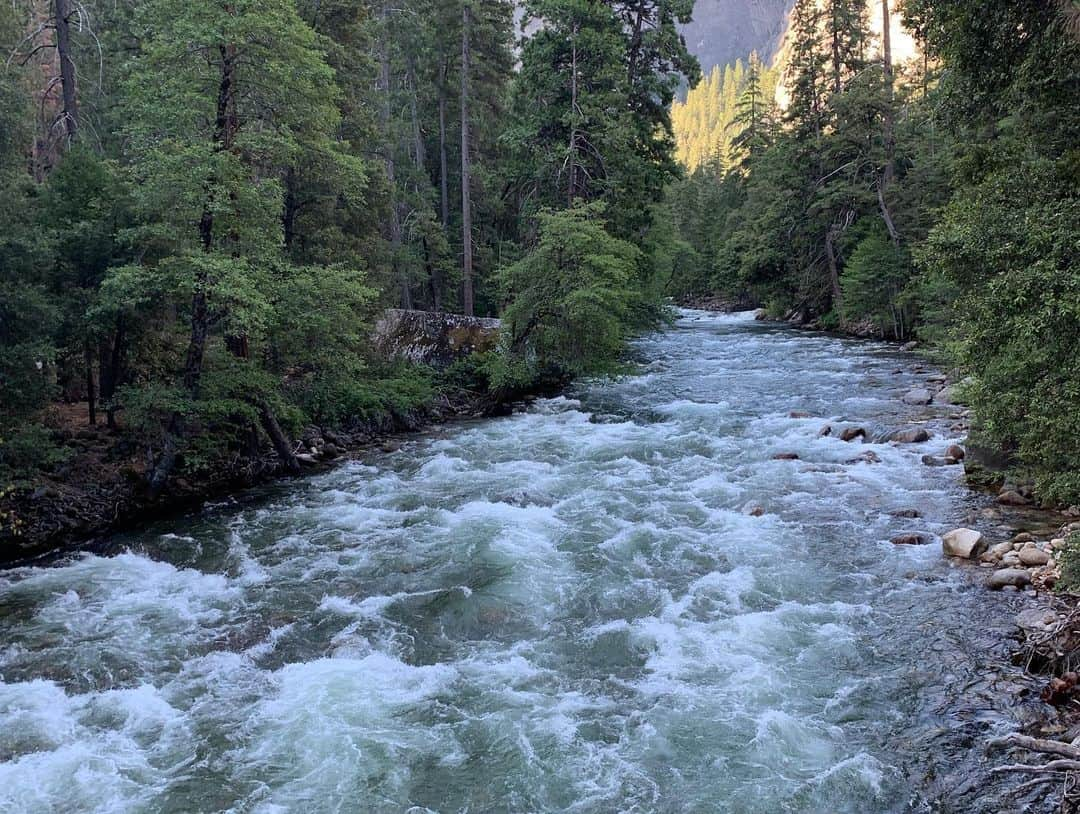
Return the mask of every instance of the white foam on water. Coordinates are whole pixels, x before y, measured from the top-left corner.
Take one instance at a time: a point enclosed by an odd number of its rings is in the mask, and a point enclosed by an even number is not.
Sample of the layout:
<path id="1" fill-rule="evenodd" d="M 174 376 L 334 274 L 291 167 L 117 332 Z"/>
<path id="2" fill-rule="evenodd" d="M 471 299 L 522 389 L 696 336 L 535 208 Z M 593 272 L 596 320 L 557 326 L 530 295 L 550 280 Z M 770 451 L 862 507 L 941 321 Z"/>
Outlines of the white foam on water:
<path id="1" fill-rule="evenodd" d="M 944 448 L 947 432 L 922 445 L 849 443 L 817 435 L 822 425 L 902 426 L 915 413 L 895 399 L 907 382 L 887 377 L 895 363 L 875 347 L 752 324 L 752 314 L 682 313 L 673 332 L 640 340 L 647 374 L 584 384 L 574 395 L 542 400 L 507 420 L 463 423 L 411 441 L 407 453 L 379 454 L 292 485 L 253 507 L 219 507 L 200 524 L 141 541 L 156 556 L 87 557 L 52 568 L 26 568 L 0 575 L 0 685 L 0 810 L 314 812 L 393 811 L 620 811 L 891 812 L 912 796 L 911 781 L 887 734 L 921 725 L 919 717 L 893 700 L 899 689 L 918 697 L 902 658 L 881 648 L 915 647 L 960 600 L 901 577 L 909 569 L 955 581 L 931 547 L 895 547 L 886 541 L 901 530 L 940 533 L 957 505 L 956 471 L 923 467 L 918 457 Z M 890 509 L 920 507 L 919 521 L 897 520 Z M 847 463 L 864 451 L 874 451 L 881 463 Z M 798 461 L 771 460 L 776 452 L 797 452 Z"/>
<path id="2" fill-rule="evenodd" d="M 408 764 L 425 756 L 440 761 L 457 750 L 453 737 L 429 728 L 410 725 L 407 715 L 428 709 L 438 694 L 447 691 L 459 675 L 452 666 L 411 666 L 378 652 L 360 659 L 335 658 L 285 666 L 273 676 L 274 692 L 254 709 L 243 734 L 244 743 L 232 756 L 232 762 L 245 782 L 257 781 L 258 790 L 251 798 L 255 811 L 349 811 L 378 809 L 402 793 L 409 780 Z M 378 781 L 365 789 L 364 778 Z"/>

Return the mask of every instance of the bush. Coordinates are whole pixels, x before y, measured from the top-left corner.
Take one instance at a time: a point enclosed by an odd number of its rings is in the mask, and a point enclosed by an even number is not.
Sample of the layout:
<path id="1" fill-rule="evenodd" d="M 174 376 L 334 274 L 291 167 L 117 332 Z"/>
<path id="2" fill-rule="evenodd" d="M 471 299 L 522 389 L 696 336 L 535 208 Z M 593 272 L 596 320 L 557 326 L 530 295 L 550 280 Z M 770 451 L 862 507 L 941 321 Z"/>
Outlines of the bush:
<path id="1" fill-rule="evenodd" d="M 850 324 L 869 322 L 884 336 L 897 339 L 905 338 L 910 332 L 912 320 L 910 310 L 904 306 L 901 294 L 911 276 L 912 262 L 908 252 L 892 243 L 885 234 L 876 230 L 858 243 L 842 272 L 840 281 L 843 294 L 840 304 L 840 314 L 844 322 Z"/>
<path id="2" fill-rule="evenodd" d="M 1058 591 L 1075 592 L 1080 590 L 1080 532 L 1074 532 L 1066 538 L 1065 546 L 1056 553 L 1055 557 L 1060 567 L 1060 578 L 1056 586 Z"/>
<path id="3" fill-rule="evenodd" d="M 403 417 L 429 408 L 434 398 L 435 390 L 431 372 L 427 369 L 415 365 L 402 364 L 374 370 L 362 369 L 358 364 L 289 383 L 289 395 L 314 423 L 321 425 L 341 425 L 353 420 L 369 420 L 388 415 Z"/>
<path id="4" fill-rule="evenodd" d="M 0 437 L 0 487 L 16 485 L 31 479 L 36 473 L 61 463 L 68 457 L 68 451 L 56 444 L 47 428 L 38 424 L 29 424 L 13 429 Z"/>
<path id="5" fill-rule="evenodd" d="M 569 210 L 542 212 L 539 216 L 539 239 L 537 245 L 519 261 L 499 270 L 499 283 L 510 302 L 503 315 L 509 352 L 526 360 L 535 369 L 557 368 L 572 375 L 606 373 L 617 369 L 625 342 L 642 312 L 642 291 L 636 284 L 643 257 L 634 245 L 612 236 L 605 227 L 602 205 L 580 204 Z"/>

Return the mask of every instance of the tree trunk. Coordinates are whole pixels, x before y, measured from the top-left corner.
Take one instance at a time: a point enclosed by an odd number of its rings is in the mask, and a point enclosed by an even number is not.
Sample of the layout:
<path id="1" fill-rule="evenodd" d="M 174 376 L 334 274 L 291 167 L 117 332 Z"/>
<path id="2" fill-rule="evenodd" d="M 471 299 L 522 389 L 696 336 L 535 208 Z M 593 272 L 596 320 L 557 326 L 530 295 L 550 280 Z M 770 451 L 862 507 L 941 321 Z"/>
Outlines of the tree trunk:
<path id="1" fill-rule="evenodd" d="M 829 276 L 832 304 L 834 307 L 839 304 L 841 296 L 841 289 L 839 277 L 839 271 L 834 242 L 837 235 L 836 225 L 829 228 L 826 234 L 825 244 L 829 270 Z"/>
<path id="2" fill-rule="evenodd" d="M 578 80 L 576 39 L 577 29 L 575 25 L 574 34 L 571 38 L 571 109 L 570 113 L 571 123 L 571 130 L 568 148 L 568 158 L 569 164 L 567 202 L 567 207 L 573 207 L 577 183 L 577 149 L 578 133 L 577 129 L 578 97 Z"/>
<path id="3" fill-rule="evenodd" d="M 116 410 L 115 395 L 121 381 L 124 345 L 126 341 L 123 318 L 118 316 L 112 341 L 103 341 L 99 348 L 99 398 L 105 407 L 107 426 L 111 429 L 116 429 L 115 416 Z"/>
<path id="4" fill-rule="evenodd" d="M 270 439 L 274 449 L 286 470 L 294 474 L 300 472 L 300 466 L 293 449 L 292 443 L 281 428 L 269 404 L 265 399 L 260 397 L 254 403 L 259 413 L 260 424 Z"/>
<path id="5" fill-rule="evenodd" d="M 447 113 L 447 66 L 445 60 L 440 69 L 440 76 L 438 92 L 439 142 L 439 156 L 440 210 L 441 222 L 445 230 L 448 226 L 449 216 L 447 131 L 446 117 Z"/>
<path id="6" fill-rule="evenodd" d="M 88 423 L 91 427 L 96 425 L 96 404 L 95 387 L 93 363 L 93 352 L 91 343 L 87 340 L 84 346 L 85 377 L 87 392 L 88 414 Z"/>
<path id="7" fill-rule="evenodd" d="M 408 59 L 408 79 L 410 87 L 410 109 L 414 148 L 413 153 L 414 165 L 417 170 L 417 185 L 425 170 L 426 158 L 426 153 L 418 110 L 418 103 L 417 96 L 418 92 L 415 68 L 412 55 Z M 416 186 L 417 192 L 420 187 Z"/>
<path id="8" fill-rule="evenodd" d="M 469 4 L 465 3 L 463 7 L 461 99 L 461 174 L 462 196 L 463 283 L 463 313 L 468 316 L 473 316 L 474 312 L 472 222 L 470 189 L 471 179 L 469 123 L 470 41 L 471 12 Z"/>
<path id="9" fill-rule="evenodd" d="M 194 401 L 198 399 L 209 328 L 209 316 L 206 292 L 210 282 L 205 272 L 200 270 L 196 277 L 191 309 L 191 327 L 182 380 L 190 398 Z M 221 60 L 213 145 L 215 151 L 219 152 L 230 149 L 237 124 L 233 104 L 236 48 L 222 44 L 219 48 Z M 151 494 L 157 495 L 164 486 L 175 467 L 179 449 L 179 440 L 186 431 L 184 415 L 178 411 L 172 413 L 164 433 L 162 453 L 148 477 Z M 198 228 L 203 252 L 211 253 L 214 240 L 214 189 L 215 179 L 210 177 L 206 185 L 207 192 Z"/>
<path id="10" fill-rule="evenodd" d="M 63 117 L 68 144 L 75 139 L 79 124 L 77 101 L 75 66 L 71 52 L 69 19 L 71 12 L 68 0 L 54 0 L 54 11 L 56 31 L 56 44 L 60 68 L 63 103 Z"/>
<path id="11" fill-rule="evenodd" d="M 396 164 L 394 154 L 394 143 L 390 133 L 392 99 L 391 98 L 391 74 L 389 42 L 387 31 L 389 15 L 389 6 L 384 2 L 381 12 L 382 25 L 380 51 L 380 85 L 384 96 L 381 113 L 384 147 L 384 164 L 387 177 L 390 199 L 389 239 L 392 255 L 391 260 L 392 274 L 399 280 L 401 308 L 412 310 L 411 293 L 406 273 L 401 263 L 402 226 L 398 192 L 396 182 Z"/>
<path id="12" fill-rule="evenodd" d="M 885 89 L 885 104 L 883 116 L 883 131 L 884 163 L 878 185 L 878 197 L 880 210 L 891 240 L 896 245 L 899 241 L 899 235 L 887 203 L 888 191 L 894 178 L 895 150 L 894 119 L 894 80 L 891 53 L 891 41 L 889 0 L 881 0 L 882 6 L 883 31 L 882 40 L 883 78 Z"/>
<path id="13" fill-rule="evenodd" d="M 835 94 L 839 94 L 842 89 L 842 65 L 840 35 L 840 30 L 836 15 L 835 4 L 832 12 L 833 16 L 831 36 L 831 57 L 833 77 L 833 90 Z"/>

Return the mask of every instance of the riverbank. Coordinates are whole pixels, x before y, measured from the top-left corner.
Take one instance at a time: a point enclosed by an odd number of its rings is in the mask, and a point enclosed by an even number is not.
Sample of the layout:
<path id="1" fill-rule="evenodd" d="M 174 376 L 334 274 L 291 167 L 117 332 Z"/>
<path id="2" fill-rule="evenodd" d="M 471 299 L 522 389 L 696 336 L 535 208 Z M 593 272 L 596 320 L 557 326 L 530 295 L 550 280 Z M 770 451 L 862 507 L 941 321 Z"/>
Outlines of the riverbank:
<path id="1" fill-rule="evenodd" d="M 169 516 L 176 516 L 211 501 L 282 478 L 294 477 L 271 448 L 264 448 L 254 455 L 237 453 L 198 473 L 171 478 L 162 491 L 152 495 L 146 484 L 147 453 L 122 429 L 85 425 L 85 403 L 57 406 L 49 414 L 53 434 L 66 458 L 62 464 L 19 485 L 0 490 L 0 568 L 28 562 L 40 557 L 92 544 L 95 539 Z M 540 394 L 552 393 L 553 384 L 537 382 L 533 387 L 501 393 L 457 388 L 437 388 L 428 402 L 403 410 L 387 410 L 334 427 L 307 426 L 294 440 L 294 450 L 301 467 L 300 477 L 316 474 L 375 449 L 393 450 L 409 436 L 436 426 L 472 418 L 506 414 Z"/>

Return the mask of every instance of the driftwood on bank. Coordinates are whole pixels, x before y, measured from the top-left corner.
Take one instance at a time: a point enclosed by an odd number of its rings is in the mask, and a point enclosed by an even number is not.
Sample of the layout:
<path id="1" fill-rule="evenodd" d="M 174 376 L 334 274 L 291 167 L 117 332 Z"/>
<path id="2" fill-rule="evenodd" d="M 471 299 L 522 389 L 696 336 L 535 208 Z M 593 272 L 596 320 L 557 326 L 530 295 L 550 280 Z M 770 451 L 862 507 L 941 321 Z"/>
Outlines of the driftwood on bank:
<path id="1" fill-rule="evenodd" d="M 1028 672 L 1047 674 L 1050 678 L 1041 695 L 1042 700 L 1053 705 L 1078 704 L 1077 696 L 1080 692 L 1080 681 L 1076 669 L 1080 664 L 1080 596 L 1064 595 L 1052 600 L 1051 608 L 1057 617 L 1041 630 L 1027 630 L 1024 645 L 1019 655 L 1020 662 Z M 1067 742 L 1014 733 L 989 742 L 989 749 L 1018 749 L 1030 753 L 1023 761 L 997 766 L 991 770 L 994 775 L 1021 774 L 1030 778 L 1009 791 L 1013 797 L 1057 784 L 1061 784 L 1060 813 L 1065 814 L 1080 814 L 1080 738 Z"/>

